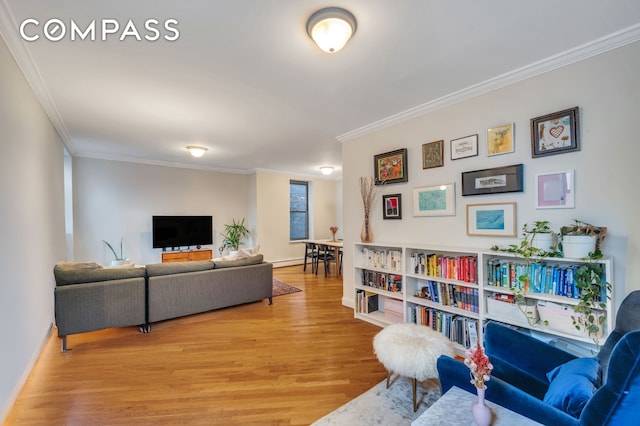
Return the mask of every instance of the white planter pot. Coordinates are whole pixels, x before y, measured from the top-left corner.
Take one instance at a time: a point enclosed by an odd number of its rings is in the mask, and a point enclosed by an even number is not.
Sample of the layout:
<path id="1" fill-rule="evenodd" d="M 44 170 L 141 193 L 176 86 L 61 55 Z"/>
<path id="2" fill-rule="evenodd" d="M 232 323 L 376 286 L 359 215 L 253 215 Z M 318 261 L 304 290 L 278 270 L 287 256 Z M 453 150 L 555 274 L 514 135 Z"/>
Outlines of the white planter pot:
<path id="1" fill-rule="evenodd" d="M 551 251 L 552 247 L 554 246 L 555 240 L 553 233 L 540 233 L 542 234 L 537 234 L 533 237 L 532 242 L 532 246 L 542 251 L 547 252 Z"/>
<path id="2" fill-rule="evenodd" d="M 127 259 L 128 260 L 113 260 L 110 262 L 110 266 L 115 267 L 122 266 L 126 266 L 131 264 L 131 261 Z"/>
<path id="3" fill-rule="evenodd" d="M 579 235 L 577 236 L 565 235 L 562 240 L 563 252 L 564 257 L 571 258 L 583 258 L 588 257 L 590 253 L 595 251 L 596 240 L 596 236 Z"/>

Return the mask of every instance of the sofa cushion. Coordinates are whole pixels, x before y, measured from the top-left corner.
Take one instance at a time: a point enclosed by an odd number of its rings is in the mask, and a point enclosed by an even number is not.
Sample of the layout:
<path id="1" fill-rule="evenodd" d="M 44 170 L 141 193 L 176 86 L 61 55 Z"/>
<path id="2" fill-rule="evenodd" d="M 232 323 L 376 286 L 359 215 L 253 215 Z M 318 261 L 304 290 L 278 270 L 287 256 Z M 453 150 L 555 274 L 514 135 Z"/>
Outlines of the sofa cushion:
<path id="1" fill-rule="evenodd" d="M 218 260 L 214 261 L 215 267 L 217 269 L 226 268 L 259 264 L 263 262 L 263 255 L 261 254 L 256 255 L 244 258 L 240 258 L 235 260 Z"/>
<path id="2" fill-rule="evenodd" d="M 58 286 L 114 280 L 142 277 L 145 277 L 145 267 L 113 268 L 104 268 L 94 263 L 82 262 L 62 262 L 54 266 L 54 274 L 56 282 Z"/>
<path id="3" fill-rule="evenodd" d="M 170 275 L 191 272 L 210 270 L 214 268 L 214 263 L 210 260 L 205 260 L 201 261 L 170 262 L 167 263 L 151 264 L 146 266 L 147 276 L 151 277 L 153 276 Z"/>
<path id="4" fill-rule="evenodd" d="M 545 402 L 577 418 L 579 417 L 585 405 L 594 394 L 600 382 L 600 365 L 597 358 L 578 358 L 559 366 L 546 374 L 550 381 L 550 385 L 544 397 Z"/>

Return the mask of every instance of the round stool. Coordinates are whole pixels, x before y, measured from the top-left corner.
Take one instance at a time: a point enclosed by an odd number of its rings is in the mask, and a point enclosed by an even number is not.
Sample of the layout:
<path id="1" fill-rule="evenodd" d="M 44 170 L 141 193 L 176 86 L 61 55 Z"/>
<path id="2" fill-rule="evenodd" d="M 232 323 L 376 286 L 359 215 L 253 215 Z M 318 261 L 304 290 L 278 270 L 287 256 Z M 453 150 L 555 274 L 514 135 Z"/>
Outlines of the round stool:
<path id="1" fill-rule="evenodd" d="M 402 376 L 410 377 L 412 381 L 414 411 L 417 411 L 416 394 L 417 381 L 422 382 L 429 378 L 437 378 L 436 360 L 442 355 L 454 356 L 454 350 L 453 343 L 442 334 L 426 326 L 408 323 L 398 323 L 389 325 L 382 330 L 375 336 L 373 341 L 374 351 L 378 359 L 384 366 L 387 371 L 387 388 L 389 388 L 391 374 L 395 373 Z"/>

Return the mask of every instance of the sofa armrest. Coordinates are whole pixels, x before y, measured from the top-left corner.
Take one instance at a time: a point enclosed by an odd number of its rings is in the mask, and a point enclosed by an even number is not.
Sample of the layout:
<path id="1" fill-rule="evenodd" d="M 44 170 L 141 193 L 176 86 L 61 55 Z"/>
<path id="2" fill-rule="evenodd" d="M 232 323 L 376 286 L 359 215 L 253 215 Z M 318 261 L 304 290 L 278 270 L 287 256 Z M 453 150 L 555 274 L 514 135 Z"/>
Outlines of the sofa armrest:
<path id="1" fill-rule="evenodd" d="M 54 291 L 56 324 L 58 329 L 58 335 L 62 336 L 113 327 L 140 325 L 145 324 L 145 277 L 116 280 L 60 286 L 56 287 Z"/>
<path id="2" fill-rule="evenodd" d="M 485 395 L 486 399 L 491 401 L 531 419 L 545 425 L 564 426 L 579 426 L 579 420 L 549 405 L 499 378 L 492 376 L 490 380 L 486 382 L 487 388 Z M 437 361 L 437 366 L 441 388 L 443 394 L 452 387 L 455 386 L 474 394 L 476 393 L 475 386 L 471 384 L 469 368 L 462 362 L 446 356 L 440 356 Z"/>

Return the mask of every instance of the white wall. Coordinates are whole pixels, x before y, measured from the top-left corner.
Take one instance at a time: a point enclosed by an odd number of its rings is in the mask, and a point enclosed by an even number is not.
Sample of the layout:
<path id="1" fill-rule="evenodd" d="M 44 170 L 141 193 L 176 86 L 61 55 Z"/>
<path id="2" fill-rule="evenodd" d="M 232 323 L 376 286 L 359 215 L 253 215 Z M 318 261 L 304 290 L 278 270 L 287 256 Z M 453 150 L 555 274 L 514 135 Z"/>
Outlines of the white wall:
<path id="1" fill-rule="evenodd" d="M 276 264 L 299 263 L 304 251 L 298 244 L 289 244 L 289 180 L 303 178 L 268 172 L 258 172 L 252 175 L 234 174 L 75 157 L 73 170 L 74 190 L 74 235 L 75 261 L 95 261 L 107 265 L 113 256 L 102 240 L 119 245 L 120 237 L 124 237 L 124 254 L 137 264 L 159 263 L 161 249 L 152 249 L 151 219 L 152 215 L 212 215 L 214 223 L 214 257 L 218 255 L 217 249 L 221 243 L 224 224 L 244 218 L 252 234 L 246 246 L 259 244 L 265 259 Z M 314 225 L 318 239 L 330 237 L 329 225 L 337 224 L 337 195 L 340 183 L 334 180 L 305 178 L 311 182 L 312 195 L 315 205 Z"/>
<path id="2" fill-rule="evenodd" d="M 249 199 L 251 195 L 250 176 L 179 168 L 82 158 L 75 158 L 73 174 L 74 184 L 74 235 L 75 261 L 95 261 L 106 265 L 114 257 L 102 241 L 108 241 L 115 247 L 124 238 L 124 254 L 137 264 L 160 263 L 161 249 L 152 249 L 152 215 L 213 215 L 214 235 L 213 245 L 206 248 L 213 248 L 215 258 L 222 239 L 220 234 L 224 229 L 224 224 L 248 216 Z"/>
<path id="3" fill-rule="evenodd" d="M 53 319 L 53 264 L 65 259 L 63 164 L 63 144 L 35 97 L 2 40 L 0 39 L 0 183 L 0 237 L 0 269 L 2 273 L 0 283 L 0 341 L 2 345 L 2 361 L 0 365 L 0 423 L 5 418 L 27 377 L 49 332 Z"/>
<path id="4" fill-rule="evenodd" d="M 637 223 L 637 215 L 640 208 L 638 162 L 640 158 L 640 88 L 637 75 L 640 68 L 640 43 L 636 43 L 424 115 L 348 142 L 343 143 L 344 180 L 345 264 L 343 304 L 353 306 L 354 276 L 350 271 L 353 265 L 353 243 L 358 241 L 363 219 L 358 183 L 359 176 L 373 176 L 372 157 L 376 154 L 408 147 L 409 182 L 401 184 L 392 184 L 382 189 L 382 194 L 402 193 L 403 220 L 383 220 L 380 197 L 374 211 L 373 228 L 376 241 L 392 242 L 428 243 L 488 248 L 494 244 L 505 245 L 517 240 L 506 238 L 468 237 L 465 232 L 466 204 L 517 201 L 517 227 L 538 220 L 549 220 L 556 229 L 576 218 L 594 224 L 608 227 L 609 234 L 604 244 L 604 254 L 614 257 L 614 279 L 617 304 L 631 290 L 640 289 L 640 227 Z M 581 151 L 531 159 L 529 119 L 575 106 L 580 106 Z M 461 172 L 524 163 L 525 192 L 461 197 Z M 533 179 L 536 173 L 560 171 L 575 168 L 576 205 L 574 209 L 535 210 Z M 456 182 L 456 215 L 451 217 L 412 217 L 412 188 Z M 486 129 L 511 122 L 515 123 L 516 153 L 487 157 Z M 421 144 L 441 139 L 445 140 L 445 167 L 423 170 L 421 164 Z M 477 133 L 479 137 L 479 156 L 451 161 L 449 140 Z"/>
<path id="5" fill-rule="evenodd" d="M 256 206 L 257 218 L 258 242 L 265 257 L 278 266 L 299 263 L 304 253 L 304 246 L 300 243 L 289 243 L 289 186 L 290 180 L 310 181 L 310 197 L 313 213 L 311 218 L 312 222 L 311 238 L 331 238 L 330 226 L 336 225 L 342 228 L 337 206 L 340 182 L 328 179 L 304 177 L 270 172 L 258 172 L 256 176 L 257 200 Z"/>

